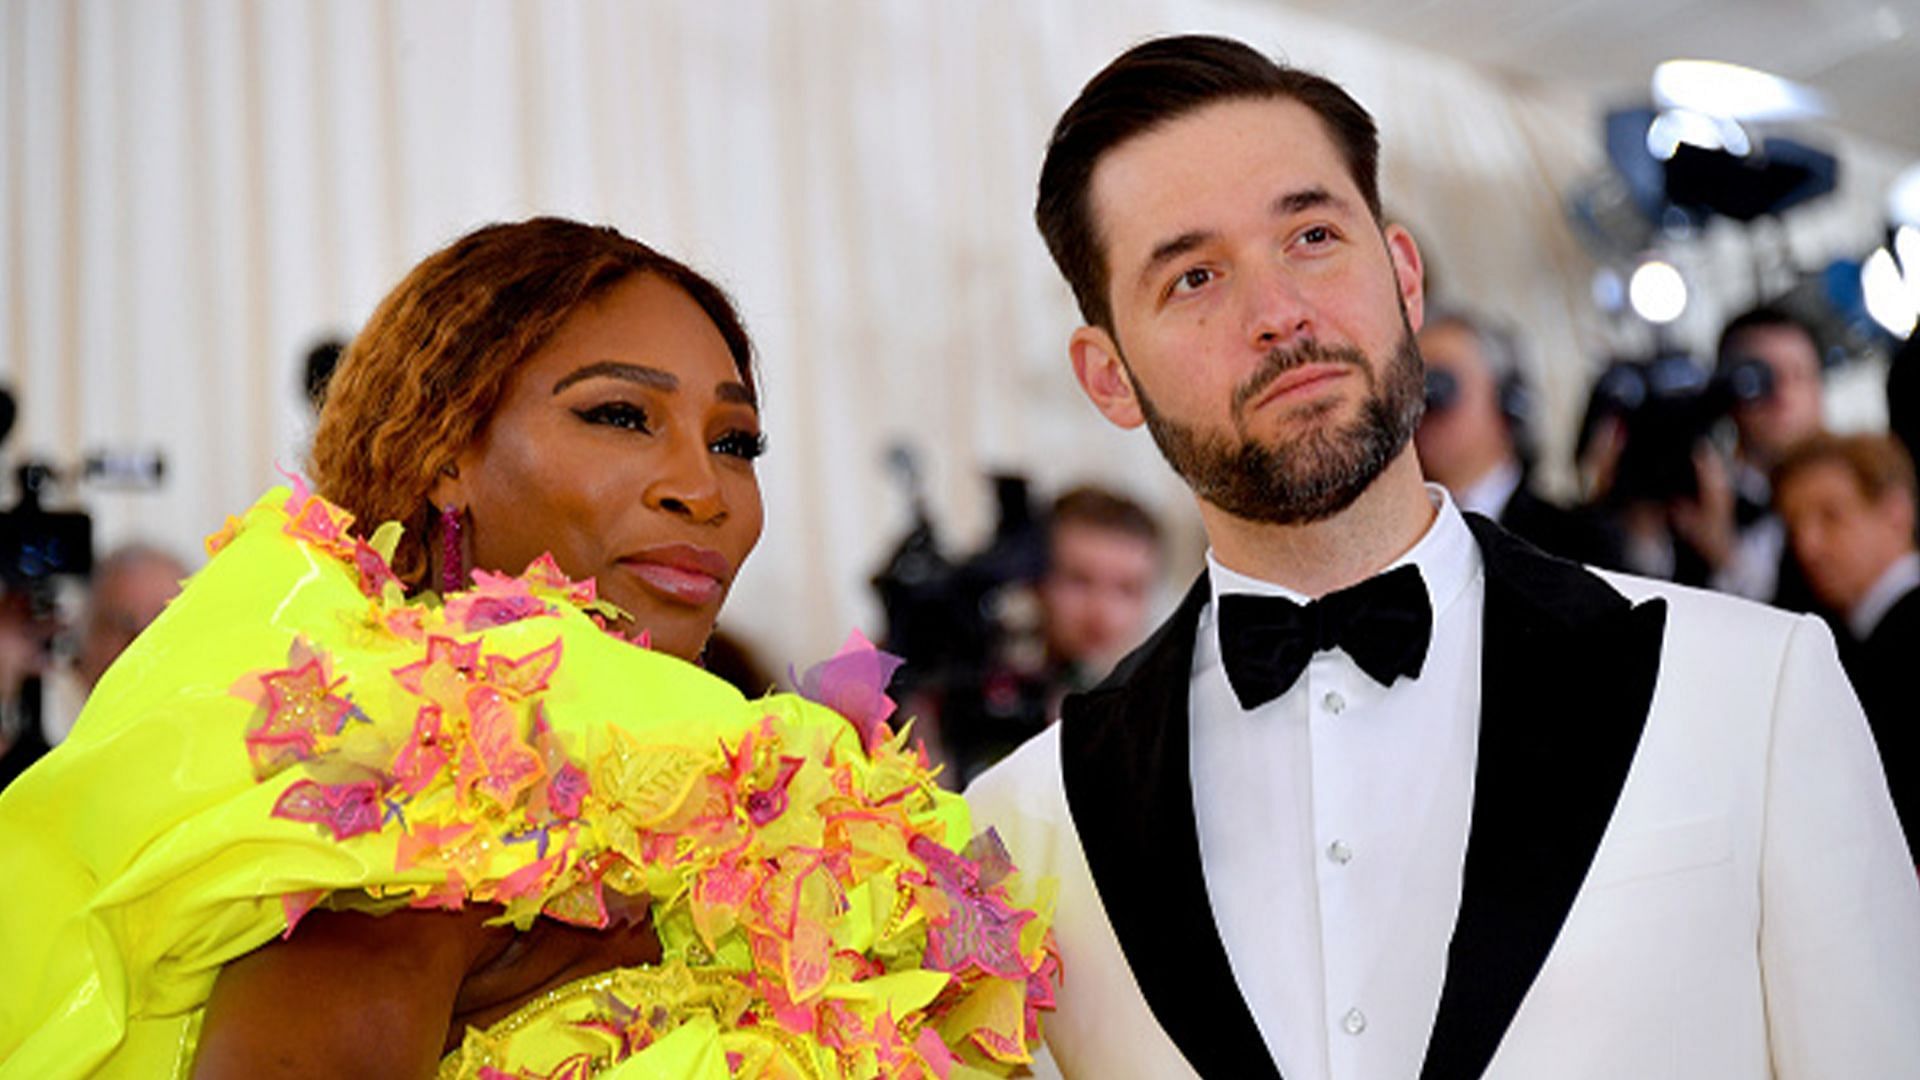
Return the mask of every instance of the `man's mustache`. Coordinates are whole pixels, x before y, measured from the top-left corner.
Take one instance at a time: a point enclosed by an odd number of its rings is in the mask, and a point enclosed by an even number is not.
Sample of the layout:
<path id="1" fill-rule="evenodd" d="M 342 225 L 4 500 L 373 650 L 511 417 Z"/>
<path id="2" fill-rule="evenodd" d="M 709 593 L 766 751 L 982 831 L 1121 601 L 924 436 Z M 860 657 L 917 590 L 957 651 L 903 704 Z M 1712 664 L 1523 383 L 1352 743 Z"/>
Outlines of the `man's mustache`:
<path id="1" fill-rule="evenodd" d="M 1359 368 L 1363 373 L 1372 374 L 1363 353 L 1353 346 L 1327 346 L 1311 339 L 1288 348 L 1276 347 L 1269 352 L 1257 370 L 1235 389 L 1232 399 L 1232 411 L 1236 417 L 1277 379 L 1292 369 L 1316 363 L 1347 364 Z"/>

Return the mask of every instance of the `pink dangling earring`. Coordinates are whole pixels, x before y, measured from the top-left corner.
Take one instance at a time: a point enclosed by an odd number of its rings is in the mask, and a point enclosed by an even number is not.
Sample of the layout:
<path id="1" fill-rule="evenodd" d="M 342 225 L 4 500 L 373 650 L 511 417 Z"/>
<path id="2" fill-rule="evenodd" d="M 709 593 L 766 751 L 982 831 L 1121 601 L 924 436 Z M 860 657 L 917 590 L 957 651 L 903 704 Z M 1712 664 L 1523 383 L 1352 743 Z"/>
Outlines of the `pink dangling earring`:
<path id="1" fill-rule="evenodd" d="M 465 582 L 466 574 L 462 541 L 462 510 L 450 504 L 439 508 L 439 522 L 441 537 L 441 596 L 448 596 L 462 588 Z"/>

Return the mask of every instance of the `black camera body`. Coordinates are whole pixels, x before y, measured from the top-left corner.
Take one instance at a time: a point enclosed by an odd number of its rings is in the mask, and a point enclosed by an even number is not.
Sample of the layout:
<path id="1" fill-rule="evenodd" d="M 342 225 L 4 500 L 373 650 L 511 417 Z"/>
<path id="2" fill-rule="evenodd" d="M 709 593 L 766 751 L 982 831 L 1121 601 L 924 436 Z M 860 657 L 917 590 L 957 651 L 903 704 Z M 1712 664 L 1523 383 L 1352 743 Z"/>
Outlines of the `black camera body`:
<path id="1" fill-rule="evenodd" d="M 976 768 L 1020 743 L 1045 726 L 1048 688 L 1040 662 L 1029 662 L 1019 644 L 1038 630 L 1034 587 L 1045 571 L 1048 552 L 1044 524 L 1032 508 L 1026 478 L 1007 474 L 994 476 L 999 518 L 992 538 L 979 552 L 955 561 L 942 553 L 914 480 L 911 463 L 895 458 L 913 486 L 914 524 L 872 582 L 886 611 L 885 648 L 906 661 L 892 683 L 894 696 L 938 711 L 940 736 L 963 781 Z"/>
<path id="2" fill-rule="evenodd" d="M 1582 426 L 1583 447 L 1602 419 L 1617 418 L 1625 430 L 1625 443 L 1615 467 L 1609 499 L 1616 502 L 1663 501 L 1697 496 L 1697 478 L 1693 462 L 1694 449 L 1740 406 L 1762 401 L 1773 395 L 1774 383 L 1771 367 L 1757 358 L 1735 358 L 1712 372 L 1683 354 L 1667 354 L 1648 360 L 1616 361 L 1606 368 L 1595 383 Z"/>
<path id="3" fill-rule="evenodd" d="M 69 481 L 119 490 L 153 490 L 161 486 L 165 473 L 164 459 L 158 451 L 105 451 L 89 452 L 77 466 L 63 471 L 45 460 L 27 457 L 15 467 L 16 504 L 0 513 L 0 584 L 6 592 L 26 594 L 36 617 L 51 617 L 54 603 L 53 579 L 58 576 L 84 578 L 91 574 L 94 562 L 93 521 L 83 510 L 47 510 L 44 497 Z M 17 416 L 18 404 L 10 392 L 0 388 L 0 444 L 4 444 Z"/>

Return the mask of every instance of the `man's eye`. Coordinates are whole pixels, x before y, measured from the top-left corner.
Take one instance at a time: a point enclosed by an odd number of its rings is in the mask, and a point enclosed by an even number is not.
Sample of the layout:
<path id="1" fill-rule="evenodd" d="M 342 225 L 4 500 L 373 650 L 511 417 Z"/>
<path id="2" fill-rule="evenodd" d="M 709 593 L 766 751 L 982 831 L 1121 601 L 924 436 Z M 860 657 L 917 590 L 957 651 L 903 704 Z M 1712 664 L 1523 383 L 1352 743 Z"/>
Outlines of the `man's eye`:
<path id="1" fill-rule="evenodd" d="M 1335 238 L 1331 229 L 1325 226 L 1313 226 L 1303 231 L 1300 236 L 1301 241 L 1309 245 L 1318 245 L 1330 242 Z"/>
<path id="2" fill-rule="evenodd" d="M 645 410 L 636 405 L 626 402 L 611 402 L 576 411 L 581 418 L 589 423 L 615 427 L 648 434 L 651 430 L 650 422 Z"/>
<path id="3" fill-rule="evenodd" d="M 767 444 L 766 436 L 761 433 L 741 430 L 726 433 L 711 443 L 709 448 L 713 452 L 738 458 L 750 462 L 760 457 L 766 452 Z"/>
<path id="4" fill-rule="evenodd" d="M 1214 273 L 1209 269 L 1202 267 L 1194 267 L 1184 271 L 1176 278 L 1170 291 L 1174 294 L 1193 291 L 1204 286 L 1214 278 Z"/>

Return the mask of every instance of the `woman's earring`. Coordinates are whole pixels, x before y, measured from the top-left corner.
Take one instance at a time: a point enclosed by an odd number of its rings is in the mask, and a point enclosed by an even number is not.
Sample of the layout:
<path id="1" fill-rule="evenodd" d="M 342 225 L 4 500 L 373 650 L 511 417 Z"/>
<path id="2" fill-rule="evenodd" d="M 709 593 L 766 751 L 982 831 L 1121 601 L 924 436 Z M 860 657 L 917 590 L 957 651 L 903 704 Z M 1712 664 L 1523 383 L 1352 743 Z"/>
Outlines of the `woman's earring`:
<path id="1" fill-rule="evenodd" d="M 463 523 L 463 511 L 450 504 L 439 508 L 439 521 L 441 544 L 441 592 L 443 596 L 450 595 L 464 586 L 466 575 L 465 561 L 462 541 Z"/>

